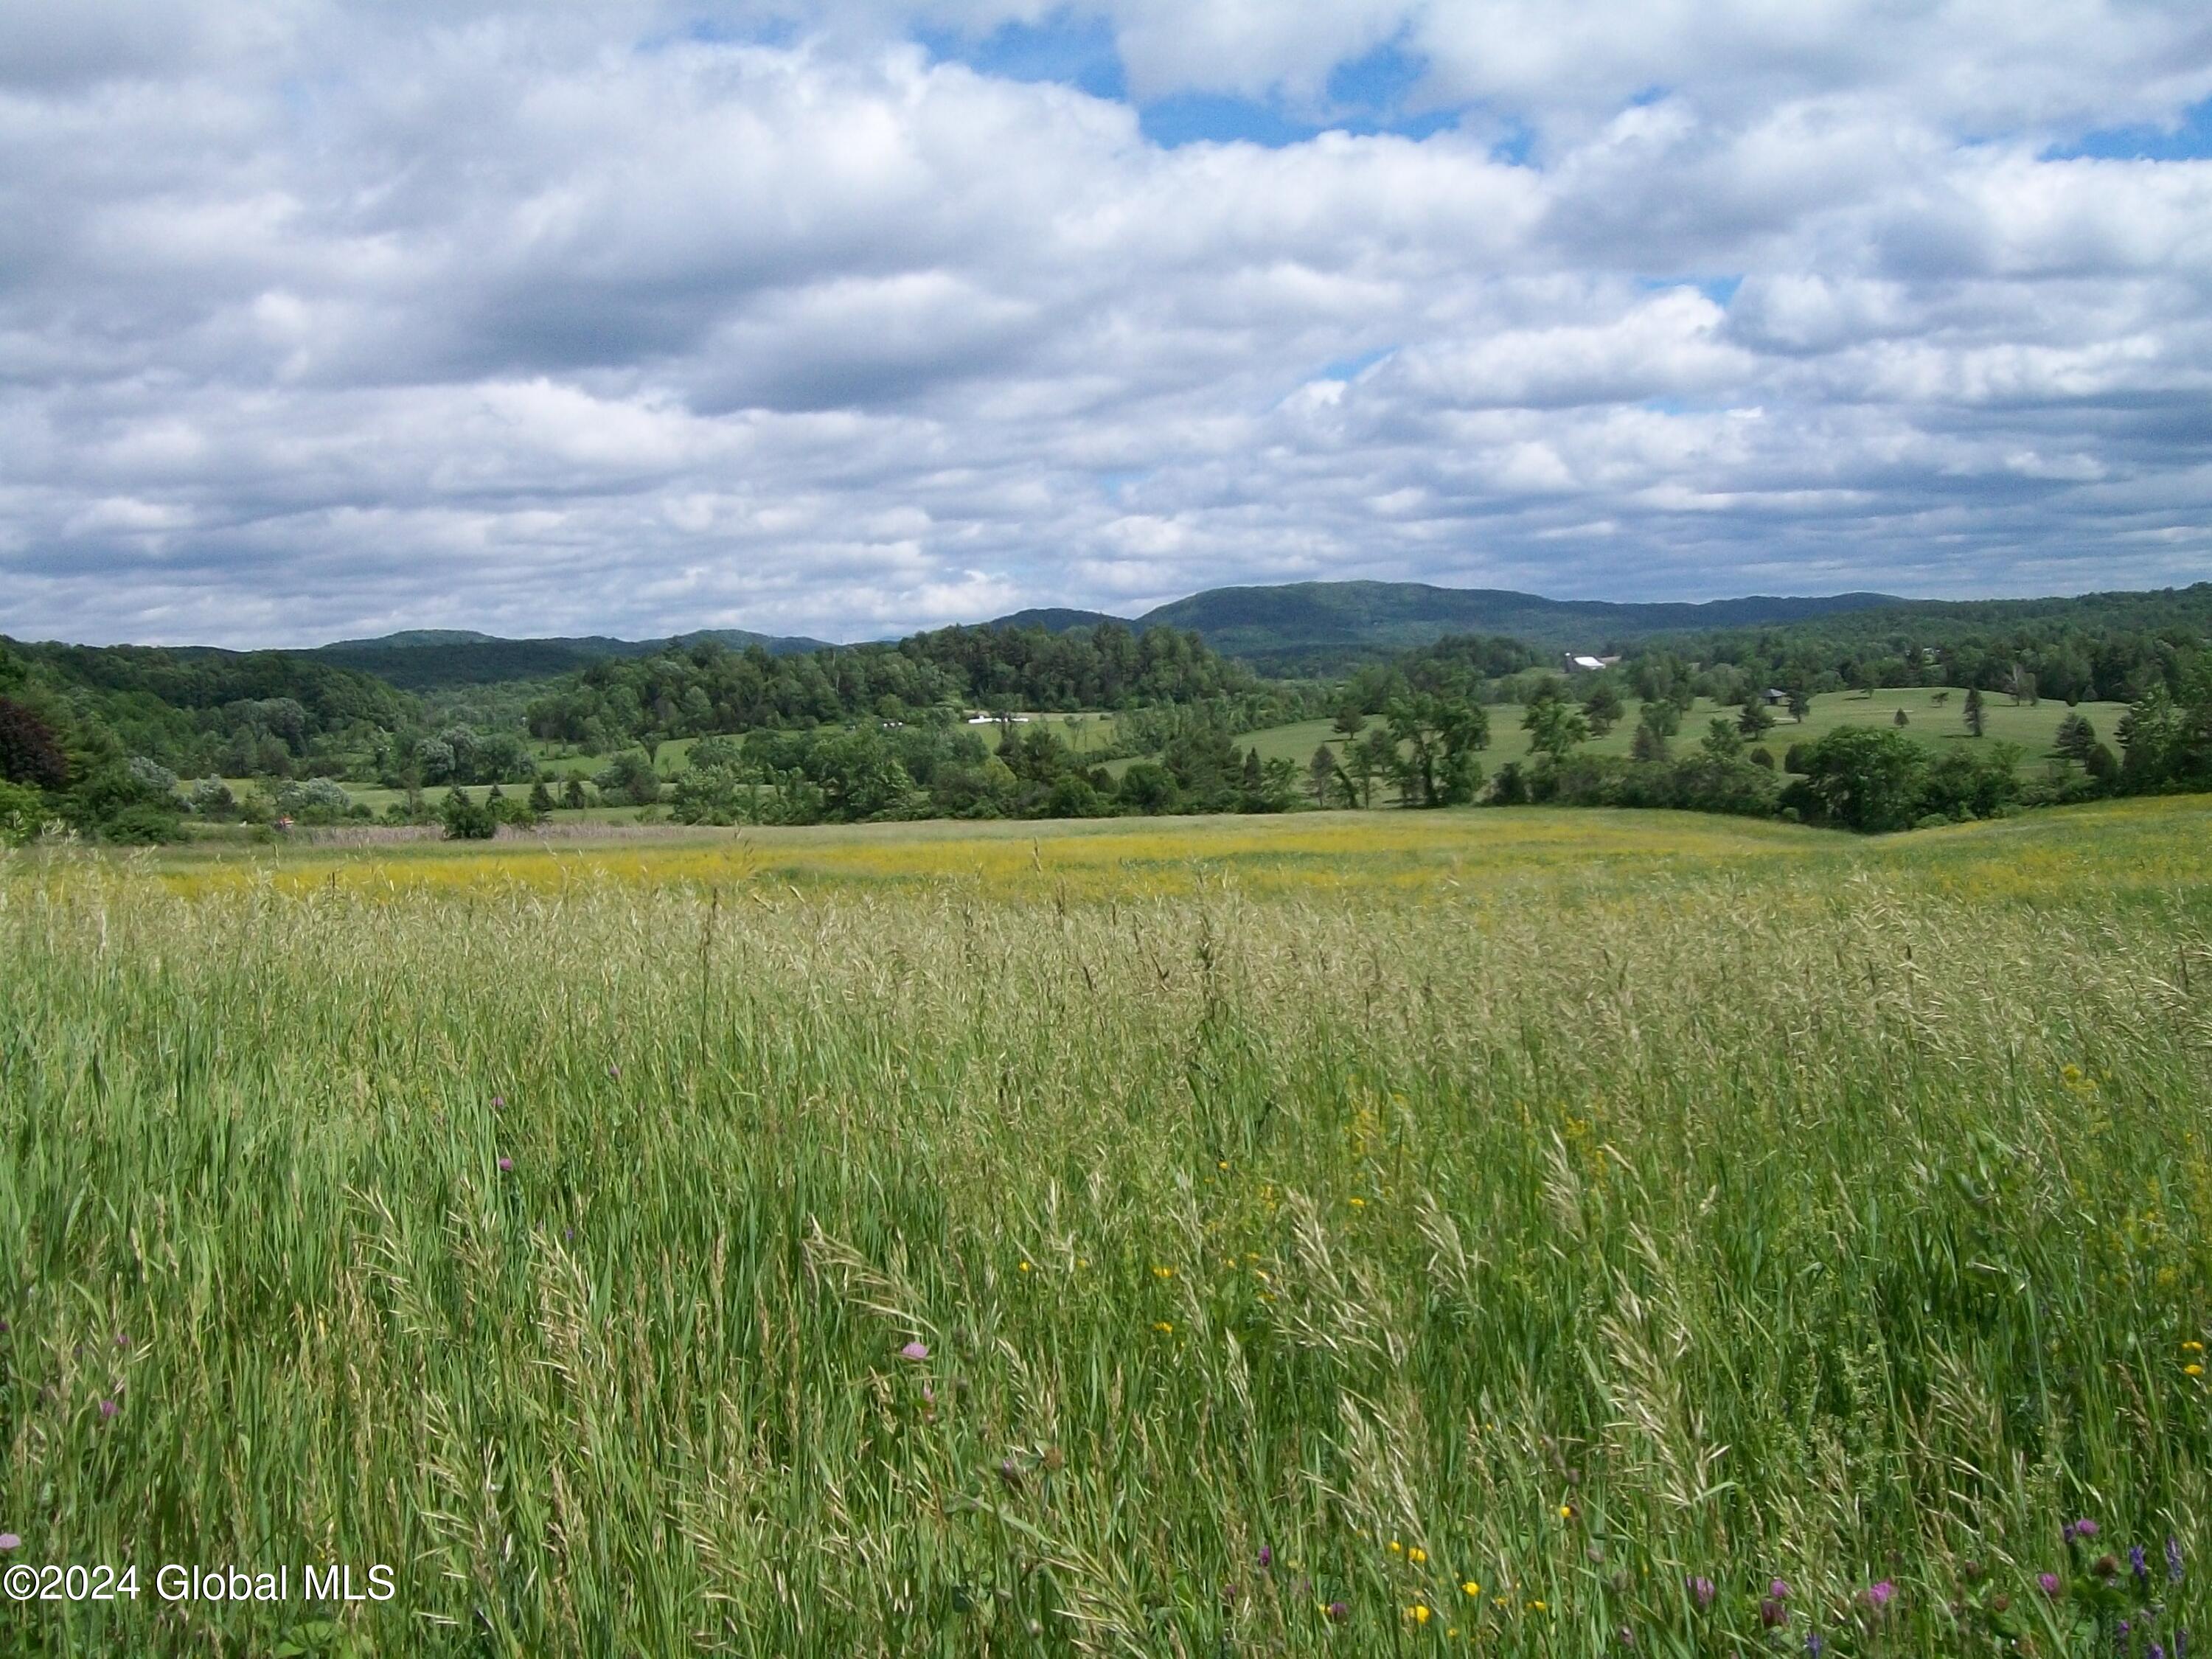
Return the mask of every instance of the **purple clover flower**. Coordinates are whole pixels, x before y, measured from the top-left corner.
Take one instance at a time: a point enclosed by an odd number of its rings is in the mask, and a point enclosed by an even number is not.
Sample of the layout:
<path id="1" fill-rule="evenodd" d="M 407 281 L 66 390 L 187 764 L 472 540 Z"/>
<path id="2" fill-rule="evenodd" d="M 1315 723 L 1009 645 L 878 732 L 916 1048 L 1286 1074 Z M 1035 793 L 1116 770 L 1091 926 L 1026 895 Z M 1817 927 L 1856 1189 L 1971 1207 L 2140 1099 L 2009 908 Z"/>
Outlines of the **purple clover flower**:
<path id="1" fill-rule="evenodd" d="M 2038 1576 L 2037 1583 L 2043 1593 L 2050 1599 L 2056 1600 L 2060 1596 L 2062 1587 L 2061 1581 L 2057 1574 L 2046 1571 Z"/>
<path id="2" fill-rule="evenodd" d="M 2068 1537 L 2076 1539 L 2087 1539 L 2096 1537 L 2100 1530 L 2099 1523 L 2092 1519 L 2085 1517 L 2072 1522 L 2067 1532 Z"/>
<path id="3" fill-rule="evenodd" d="M 99 1403 L 99 1413 L 103 1420 L 112 1419 L 120 1411 L 119 1404 L 112 1399 L 102 1399 Z"/>
<path id="4" fill-rule="evenodd" d="M 1700 1576 L 1689 1576 L 1686 1581 L 1686 1586 L 1700 1610 L 1709 1607 L 1715 1597 L 1716 1592 L 1714 1585 L 1709 1578 Z"/>
<path id="5" fill-rule="evenodd" d="M 910 1361 L 918 1362 L 925 1360 L 928 1358 L 930 1351 L 927 1345 L 916 1339 L 903 1345 L 898 1351 L 901 1357 Z"/>
<path id="6" fill-rule="evenodd" d="M 1791 1594 L 1791 1588 L 1786 1582 L 1778 1577 L 1770 1582 L 1768 1595 L 1775 1601 L 1781 1601 L 1788 1600 Z"/>
<path id="7" fill-rule="evenodd" d="M 496 1159 L 496 1166 L 501 1173 L 512 1172 L 514 1167 L 512 1157 L 502 1155 Z"/>
<path id="8" fill-rule="evenodd" d="M 22 1539 L 17 1534 L 12 1532 L 0 1533 L 0 1553 L 11 1553 L 21 1547 Z"/>

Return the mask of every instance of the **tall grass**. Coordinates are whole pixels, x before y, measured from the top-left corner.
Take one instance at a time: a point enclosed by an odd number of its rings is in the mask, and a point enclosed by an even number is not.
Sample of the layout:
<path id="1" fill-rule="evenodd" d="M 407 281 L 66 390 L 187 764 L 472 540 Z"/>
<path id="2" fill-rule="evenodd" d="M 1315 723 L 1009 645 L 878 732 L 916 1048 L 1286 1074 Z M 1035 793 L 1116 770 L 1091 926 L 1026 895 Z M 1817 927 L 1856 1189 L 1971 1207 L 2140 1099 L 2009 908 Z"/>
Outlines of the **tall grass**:
<path id="1" fill-rule="evenodd" d="M 2199 1361 L 2212 1268 L 2212 908 L 2201 880 L 2142 878 L 2074 820 L 1923 837 L 1909 854 L 1806 838 L 1804 856 L 1380 883 L 1358 895 L 1211 874 L 1068 888 L 1030 846 L 1031 888 L 580 876 L 557 887 L 260 882 L 176 892 L 158 875 L 91 863 L 0 882 L 0 1508 L 21 1561 L 394 1564 L 400 1592 L 387 1606 L 41 1605 L 0 1609 L 14 1651 L 489 1654 L 1489 1651 L 1792 1652 L 1995 1652 L 1994 1620 L 2041 1654 L 2092 1650 L 2035 1575 L 2069 1570 L 2061 1523 L 2094 1516 L 2106 1546 L 2148 1545 L 2161 1641 L 2201 1608 L 2197 1572 L 2166 1585 L 2164 1540 L 2203 1559 L 2211 1442 Z M 2203 830 L 2200 806 L 2116 818 L 2153 837 Z M 1759 1609 L 1775 1577 L 1791 1587 L 1771 1631 Z"/>

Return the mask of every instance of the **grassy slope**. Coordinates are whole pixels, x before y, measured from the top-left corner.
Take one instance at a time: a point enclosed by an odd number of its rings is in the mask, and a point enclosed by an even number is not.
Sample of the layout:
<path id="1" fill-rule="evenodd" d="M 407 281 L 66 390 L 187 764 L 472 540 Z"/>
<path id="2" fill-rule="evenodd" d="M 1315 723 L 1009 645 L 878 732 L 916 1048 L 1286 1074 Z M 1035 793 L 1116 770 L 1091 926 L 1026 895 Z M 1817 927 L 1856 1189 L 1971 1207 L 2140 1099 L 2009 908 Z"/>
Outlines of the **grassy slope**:
<path id="1" fill-rule="evenodd" d="M 1951 690 L 1948 705 L 1935 704 L 1936 690 L 1915 688 L 1882 690 L 1868 698 L 1850 692 L 1816 696 L 1807 720 L 1796 724 L 1781 709 L 1778 724 L 1762 741 L 1779 760 L 1790 743 L 1812 740 L 1838 726 L 1850 724 L 1891 725 L 1899 709 L 1907 712 L 1907 733 L 1932 748 L 1972 742 L 1962 722 L 1963 691 Z M 2126 705 L 2088 702 L 2074 711 L 2057 701 L 2017 707 L 2001 696 L 1986 697 L 1986 741 L 2007 740 L 2022 745 L 2032 764 L 2048 754 L 2060 721 L 2070 712 L 2083 713 L 2117 752 L 2114 733 Z M 1264 759 L 1285 755 L 1304 764 L 1322 741 L 1338 742 L 1328 721 L 1307 721 L 1247 734 L 1241 742 L 1260 750 Z M 1520 706 L 1506 705 L 1490 708 L 1491 742 L 1482 758 L 1488 770 L 1529 756 Z M 1588 745 L 1593 752 L 1628 755 L 1641 706 L 1631 699 L 1623 720 L 1609 735 Z M 1685 720 L 1675 747 L 1695 743 L 1717 715 L 1734 719 L 1739 711 L 1701 702 Z"/>
<path id="2" fill-rule="evenodd" d="M 2212 1327 L 2208 802 L 2131 802 L 1877 842 L 1664 813 L 1468 812 L 966 830 L 930 825 L 676 837 L 562 854 L 526 848 L 21 860 L 0 885 L 0 1520 L 31 1560 L 395 1562 L 401 1600 L 345 1613 L 378 1653 L 849 1652 L 1426 1652 L 1455 1632 L 1498 1653 L 1669 1652 L 1758 1648 L 1760 1589 L 1786 1577 L 1793 1619 L 1853 1652 L 1854 1595 L 1876 1576 L 1898 1586 L 1887 1653 L 1960 1652 L 1944 1603 L 2000 1589 L 2039 1620 L 2032 1574 L 2063 1565 L 2057 1517 L 2094 1514 L 2109 1544 L 2212 1544 L 2212 1410 L 2184 1346 Z M 270 1651 L 301 1632 L 303 1608 L 138 1603 L 12 1611 L 33 1651 Z M 2209 1612 L 2196 1571 L 2170 1597 L 2185 1622 Z"/>

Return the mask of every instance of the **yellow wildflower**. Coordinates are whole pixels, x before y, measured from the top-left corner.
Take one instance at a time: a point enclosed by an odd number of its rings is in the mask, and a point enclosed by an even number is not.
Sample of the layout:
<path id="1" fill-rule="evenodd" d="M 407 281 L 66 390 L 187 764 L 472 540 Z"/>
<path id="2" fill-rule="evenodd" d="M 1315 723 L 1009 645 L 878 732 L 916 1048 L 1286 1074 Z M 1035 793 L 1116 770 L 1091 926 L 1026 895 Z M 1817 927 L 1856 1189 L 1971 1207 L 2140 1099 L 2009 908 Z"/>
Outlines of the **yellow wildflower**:
<path id="1" fill-rule="evenodd" d="M 1394 1539 L 1388 1545 L 1389 1551 L 1395 1554 L 1402 1553 L 1403 1547 L 1400 1541 Z"/>
<path id="2" fill-rule="evenodd" d="M 1365 1207 L 1365 1199 L 1355 1195 L 1348 1200 L 1349 1204 L 1354 1207 Z"/>
<path id="3" fill-rule="evenodd" d="M 2180 1345 L 2183 1351 L 2186 1352 L 2203 1352 L 2204 1348 L 2203 1342 L 2194 1340 L 2185 1340 Z"/>
<path id="4" fill-rule="evenodd" d="M 1173 1267 L 1156 1265 L 1152 1269 L 1156 1277 L 1163 1280 L 1171 1279 L 1175 1273 Z"/>
<path id="5" fill-rule="evenodd" d="M 2183 1367 L 2184 1374 L 2193 1377 L 2203 1376 L 2204 1368 L 2201 1364 L 2191 1363 Z"/>
<path id="6" fill-rule="evenodd" d="M 1408 1560 L 1416 1565 L 1425 1564 L 1428 1558 L 1425 1550 L 1415 1546 L 1407 1552 Z"/>
<path id="7" fill-rule="evenodd" d="M 1409 1616 L 1413 1618 L 1417 1624 L 1425 1626 L 1431 1615 L 1431 1610 L 1425 1603 L 1415 1603 L 1408 1611 Z"/>
<path id="8" fill-rule="evenodd" d="M 1172 1334 L 1174 1327 L 1171 1322 L 1162 1321 L 1156 1322 L 1153 1327 L 1155 1331 L 1163 1334 Z"/>
<path id="9" fill-rule="evenodd" d="M 1025 1260 L 1019 1262 L 1019 1271 L 1024 1273 L 1030 1273 L 1032 1265 Z"/>
<path id="10" fill-rule="evenodd" d="M 1462 1583 L 1461 1587 L 1465 1594 L 1470 1597 L 1480 1597 L 1481 1586 L 1476 1581 L 1469 1580 Z"/>

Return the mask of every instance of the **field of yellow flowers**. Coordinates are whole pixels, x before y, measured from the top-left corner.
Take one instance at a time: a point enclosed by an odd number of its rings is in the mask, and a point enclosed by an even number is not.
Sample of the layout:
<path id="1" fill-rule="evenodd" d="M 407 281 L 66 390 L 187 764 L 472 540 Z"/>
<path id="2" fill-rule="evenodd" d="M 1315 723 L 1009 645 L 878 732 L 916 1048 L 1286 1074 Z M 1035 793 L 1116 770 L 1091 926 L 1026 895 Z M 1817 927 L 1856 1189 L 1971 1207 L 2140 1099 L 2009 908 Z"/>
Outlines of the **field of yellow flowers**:
<path id="1" fill-rule="evenodd" d="M 1712 817 L 1534 811 L 706 834 L 608 842 L 21 857 L 0 868 L 0 1647 L 48 1654 L 2157 1654 L 2179 1659 L 2207 1614 L 2212 1437 L 2203 1351 L 2212 1322 L 2212 802 L 2174 799 L 1864 841 Z M 271 1599 L 165 1594 L 156 1572 L 181 1565 L 289 1576 Z M 387 1597 L 305 1595 L 304 1571 L 340 1564 Z M 136 1595 L 91 1596 L 99 1565 L 136 1567 Z"/>

